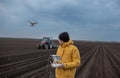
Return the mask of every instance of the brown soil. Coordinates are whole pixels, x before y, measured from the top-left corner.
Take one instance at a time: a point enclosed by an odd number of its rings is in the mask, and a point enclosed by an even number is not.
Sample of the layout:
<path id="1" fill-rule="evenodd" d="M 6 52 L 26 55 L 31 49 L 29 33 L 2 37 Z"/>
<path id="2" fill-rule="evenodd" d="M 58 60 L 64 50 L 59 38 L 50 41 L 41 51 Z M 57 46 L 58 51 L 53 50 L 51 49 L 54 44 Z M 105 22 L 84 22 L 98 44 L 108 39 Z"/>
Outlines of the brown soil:
<path id="1" fill-rule="evenodd" d="M 37 44 L 38 44 L 40 40 L 36 39 L 24 39 L 6 38 L 0 38 L 0 78 L 55 78 L 54 75 L 54 68 L 50 68 L 48 62 L 49 64 L 49 55 L 54 54 L 56 53 L 56 49 L 47 50 L 43 50 L 37 49 Z M 80 41 L 75 41 L 75 45 L 79 48 L 80 52 L 81 60 L 81 66 L 77 68 L 76 77 L 74 78 L 120 78 L 120 43 L 116 42 L 98 42 Z M 55 41 L 56 43 L 58 42 L 56 41 Z"/>

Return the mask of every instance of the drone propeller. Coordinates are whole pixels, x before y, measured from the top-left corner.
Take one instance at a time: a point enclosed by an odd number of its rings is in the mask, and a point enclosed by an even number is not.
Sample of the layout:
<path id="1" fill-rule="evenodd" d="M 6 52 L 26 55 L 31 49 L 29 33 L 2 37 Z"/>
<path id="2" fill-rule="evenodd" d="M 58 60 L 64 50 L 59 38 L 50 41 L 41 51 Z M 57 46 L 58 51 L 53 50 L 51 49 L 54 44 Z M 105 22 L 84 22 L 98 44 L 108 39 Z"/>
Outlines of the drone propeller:
<path id="1" fill-rule="evenodd" d="M 34 25 L 39 23 L 36 22 L 38 21 L 32 22 L 28 20 L 27 21 L 32 25 L 30 26 L 34 26 Z"/>

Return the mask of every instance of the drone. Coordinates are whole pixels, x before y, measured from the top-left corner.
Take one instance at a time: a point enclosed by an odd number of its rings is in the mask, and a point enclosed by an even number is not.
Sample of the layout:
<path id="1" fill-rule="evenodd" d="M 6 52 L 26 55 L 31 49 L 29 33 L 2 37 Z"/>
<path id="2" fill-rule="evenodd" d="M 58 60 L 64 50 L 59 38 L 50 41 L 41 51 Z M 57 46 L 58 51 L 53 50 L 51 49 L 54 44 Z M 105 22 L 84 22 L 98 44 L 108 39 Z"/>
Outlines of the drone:
<path id="1" fill-rule="evenodd" d="M 32 22 L 28 20 L 28 22 L 32 25 L 30 26 L 34 26 L 39 23 L 36 22 L 38 21 Z"/>

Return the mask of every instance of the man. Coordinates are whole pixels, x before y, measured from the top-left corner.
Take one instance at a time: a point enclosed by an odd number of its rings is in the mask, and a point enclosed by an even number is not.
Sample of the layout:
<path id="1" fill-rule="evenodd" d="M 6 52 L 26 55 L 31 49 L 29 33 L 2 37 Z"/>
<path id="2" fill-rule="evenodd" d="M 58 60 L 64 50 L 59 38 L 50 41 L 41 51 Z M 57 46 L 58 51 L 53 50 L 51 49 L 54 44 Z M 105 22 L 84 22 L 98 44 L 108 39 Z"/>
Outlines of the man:
<path id="1" fill-rule="evenodd" d="M 55 73 L 56 73 L 56 78 L 74 78 L 75 76 L 76 71 L 76 67 L 80 66 L 80 53 L 78 49 L 74 44 L 73 46 L 73 42 L 74 41 L 70 40 L 69 34 L 67 32 L 63 32 L 59 34 L 59 42 L 60 46 L 58 48 L 56 55 L 59 55 L 61 57 L 61 61 L 57 62 L 61 64 L 58 68 L 57 66 Z"/>

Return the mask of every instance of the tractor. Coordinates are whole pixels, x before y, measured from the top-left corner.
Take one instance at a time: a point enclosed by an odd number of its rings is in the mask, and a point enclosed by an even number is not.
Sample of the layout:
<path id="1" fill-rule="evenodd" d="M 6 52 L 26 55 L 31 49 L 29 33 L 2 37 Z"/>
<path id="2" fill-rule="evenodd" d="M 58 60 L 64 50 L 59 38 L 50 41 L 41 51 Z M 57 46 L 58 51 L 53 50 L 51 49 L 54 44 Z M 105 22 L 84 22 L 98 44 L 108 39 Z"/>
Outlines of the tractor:
<path id="1" fill-rule="evenodd" d="M 37 46 L 37 48 L 40 49 L 53 49 L 57 48 L 57 44 L 56 46 L 55 43 L 52 42 L 50 38 L 51 37 L 43 37 L 43 40 L 42 38 L 40 42 Z"/>

